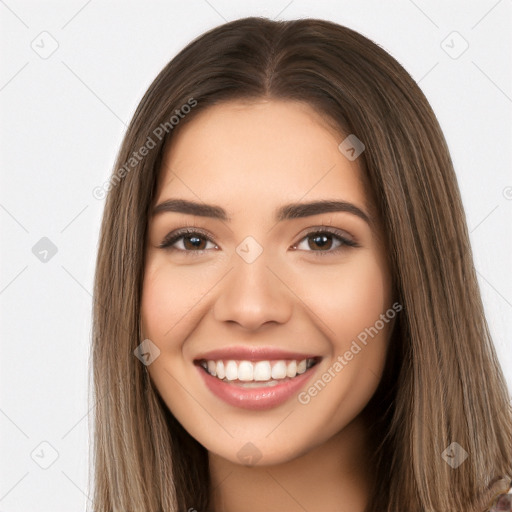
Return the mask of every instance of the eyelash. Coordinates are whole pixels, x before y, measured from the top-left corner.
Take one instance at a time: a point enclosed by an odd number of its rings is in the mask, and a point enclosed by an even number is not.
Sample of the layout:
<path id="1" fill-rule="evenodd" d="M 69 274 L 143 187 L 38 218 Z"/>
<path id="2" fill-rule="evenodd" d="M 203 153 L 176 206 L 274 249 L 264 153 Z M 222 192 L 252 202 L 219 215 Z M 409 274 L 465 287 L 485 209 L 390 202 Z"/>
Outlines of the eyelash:
<path id="1" fill-rule="evenodd" d="M 200 235 L 197 237 L 205 239 L 209 242 L 214 243 L 210 236 L 206 233 L 195 228 L 184 228 L 167 235 L 158 247 L 162 249 L 179 251 L 185 253 L 195 253 L 194 256 L 199 256 L 209 249 L 194 250 L 178 249 L 172 247 L 176 242 L 188 235 Z M 332 236 L 340 242 L 340 245 L 336 248 L 332 250 L 322 251 L 323 250 L 316 251 L 310 250 L 305 252 L 311 252 L 316 254 L 319 256 L 324 256 L 328 254 L 335 254 L 346 248 L 359 247 L 358 243 L 343 236 L 340 231 L 325 227 L 320 228 L 315 228 L 304 235 L 293 247 L 295 247 L 300 244 L 303 240 L 314 235 L 328 234 Z"/>

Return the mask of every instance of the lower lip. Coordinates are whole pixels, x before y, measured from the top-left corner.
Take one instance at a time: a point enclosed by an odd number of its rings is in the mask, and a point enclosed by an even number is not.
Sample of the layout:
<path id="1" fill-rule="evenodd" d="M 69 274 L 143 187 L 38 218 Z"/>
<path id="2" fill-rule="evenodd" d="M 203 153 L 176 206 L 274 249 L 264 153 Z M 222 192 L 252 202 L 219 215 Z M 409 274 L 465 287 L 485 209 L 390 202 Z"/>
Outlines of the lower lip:
<path id="1" fill-rule="evenodd" d="M 317 365 L 312 367 L 302 374 L 277 385 L 258 388 L 247 388 L 231 383 L 223 381 L 209 374 L 202 366 L 198 365 L 197 368 L 210 391 L 230 405 L 244 409 L 257 410 L 266 410 L 276 407 L 285 402 L 292 396 L 299 391 L 314 372 L 312 371 Z"/>

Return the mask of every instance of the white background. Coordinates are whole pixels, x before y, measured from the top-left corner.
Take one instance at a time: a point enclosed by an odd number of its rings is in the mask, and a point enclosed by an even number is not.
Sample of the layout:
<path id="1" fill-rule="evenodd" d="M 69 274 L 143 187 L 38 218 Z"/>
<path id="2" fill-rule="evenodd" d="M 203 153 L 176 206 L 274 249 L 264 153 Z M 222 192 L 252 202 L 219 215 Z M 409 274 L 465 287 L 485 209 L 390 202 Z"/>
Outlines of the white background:
<path id="1" fill-rule="evenodd" d="M 1 306 L 0 443 L 1 449 L 0 512 L 83 511 L 91 502 L 86 495 L 88 464 L 88 424 L 94 404 L 88 402 L 88 361 L 91 330 L 91 295 L 99 229 L 104 201 L 93 198 L 92 189 L 108 180 L 124 131 L 143 94 L 162 67 L 195 36 L 224 22 L 253 14 L 282 19 L 305 17 L 325 18 L 353 28 L 381 45 L 408 70 L 428 97 L 447 138 L 459 180 L 488 319 L 500 360 L 512 390 L 512 173 L 511 0 L 435 1 L 418 0 L 306 1 L 296 0 L 266 1 L 192 0 L 188 2 L 79 0 L 54 2 L 0 0 L 2 60 L 0 70 L 1 142 L 0 163 L 1 174 L 0 205 L 1 240 L 0 301 Z M 41 237 L 49 237 L 58 252 L 44 264 L 31 251 Z M 57 51 L 44 59 L 31 46 L 48 49 L 58 43 Z M 464 42 L 451 32 L 457 31 L 470 47 L 456 59 Z M 39 466 L 52 462 L 53 448 L 59 456 L 47 470 Z"/>

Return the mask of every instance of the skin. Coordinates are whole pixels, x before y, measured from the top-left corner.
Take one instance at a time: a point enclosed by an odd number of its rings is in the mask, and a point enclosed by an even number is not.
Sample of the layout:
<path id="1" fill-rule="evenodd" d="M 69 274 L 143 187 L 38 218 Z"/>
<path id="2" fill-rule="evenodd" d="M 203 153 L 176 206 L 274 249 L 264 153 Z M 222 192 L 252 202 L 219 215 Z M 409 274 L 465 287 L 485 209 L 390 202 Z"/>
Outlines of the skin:
<path id="1" fill-rule="evenodd" d="M 367 429 L 361 413 L 375 391 L 381 378 L 393 322 L 388 322 L 308 404 L 301 404 L 295 396 L 280 406 L 264 411 L 252 411 L 230 406 L 210 392 L 204 384 L 193 361 L 200 352 L 242 344 L 253 346 L 269 345 L 322 357 L 305 389 L 328 371 L 358 336 L 392 306 L 391 277 L 379 219 L 375 217 L 370 194 L 357 159 L 350 162 L 337 147 L 344 138 L 311 107 L 303 102 L 263 100 L 247 103 L 233 101 L 210 107 L 182 127 L 166 149 L 156 196 L 156 204 L 173 197 L 222 206 L 231 218 L 231 222 L 174 212 L 159 213 L 149 219 L 141 314 L 143 334 L 159 348 L 161 354 L 147 368 L 165 403 L 185 429 L 209 451 L 213 509 L 217 512 L 300 511 L 313 510 L 362 512 L 371 491 Z M 345 200 L 373 217 L 374 227 L 349 212 L 333 212 L 276 222 L 273 211 L 284 204 L 324 199 Z M 169 233 L 188 225 L 211 234 L 212 242 L 203 239 L 202 252 L 190 247 L 190 238 L 177 240 L 172 250 L 157 247 Z M 339 246 L 334 236 L 322 250 L 307 232 L 330 225 L 358 243 L 358 247 Z M 249 235 L 264 249 L 260 256 L 250 264 L 240 257 L 235 248 Z M 262 458 L 243 466 L 236 453 L 250 441 Z"/>

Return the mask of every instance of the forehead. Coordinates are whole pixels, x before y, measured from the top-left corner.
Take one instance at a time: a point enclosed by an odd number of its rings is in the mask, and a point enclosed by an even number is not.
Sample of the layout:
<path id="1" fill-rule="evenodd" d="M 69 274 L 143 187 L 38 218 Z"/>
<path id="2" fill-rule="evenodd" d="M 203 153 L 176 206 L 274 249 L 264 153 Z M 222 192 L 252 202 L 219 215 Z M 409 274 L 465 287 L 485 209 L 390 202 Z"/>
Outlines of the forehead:
<path id="1" fill-rule="evenodd" d="M 293 101 L 261 100 L 254 102 L 230 101 L 207 108 L 180 129 L 165 149 L 156 201 L 172 196 L 233 205 L 233 211 L 238 211 L 242 205 L 256 210 L 289 201 L 343 198 L 371 210 L 369 195 L 359 162 L 347 159 L 337 147 L 346 136 L 333 128 L 332 123 L 306 103 Z"/>

